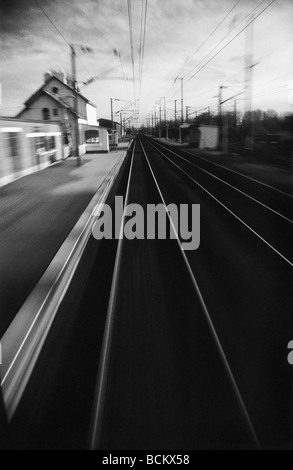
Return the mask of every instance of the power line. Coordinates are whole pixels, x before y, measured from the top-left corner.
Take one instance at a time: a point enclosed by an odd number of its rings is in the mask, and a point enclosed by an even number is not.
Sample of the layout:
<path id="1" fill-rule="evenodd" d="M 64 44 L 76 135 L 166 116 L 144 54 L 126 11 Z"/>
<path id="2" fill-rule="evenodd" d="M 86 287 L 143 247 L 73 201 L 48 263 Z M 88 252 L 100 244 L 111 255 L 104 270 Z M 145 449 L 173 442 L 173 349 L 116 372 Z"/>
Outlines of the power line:
<path id="1" fill-rule="evenodd" d="M 136 103 L 136 91 L 135 76 L 134 59 L 134 55 L 133 36 L 132 17 L 131 0 L 127 0 L 128 10 L 129 27 L 130 43 L 131 54 L 132 68 L 133 79 L 134 93 L 134 100 Z"/>
<path id="2" fill-rule="evenodd" d="M 60 30 L 55 24 L 48 14 L 46 12 L 39 3 L 38 0 L 33 0 L 35 1 L 35 3 L 57 32 L 67 45 L 71 48 L 72 46 L 72 44 L 70 44 L 64 35 Z M 78 54 L 76 52 L 76 56 L 82 66 L 89 76 L 90 77 L 92 77 L 92 75 L 87 68 L 83 62 L 80 58 Z M 103 89 L 98 85 L 98 86 L 102 92 L 103 93 L 107 96 L 107 95 Z"/>
<path id="3" fill-rule="evenodd" d="M 256 98 L 261 96 L 265 96 L 273 94 L 280 93 L 284 92 L 287 86 L 287 84 L 283 84 L 281 85 L 261 91 L 257 91 L 253 96 L 252 94 L 252 98 Z M 247 101 L 247 98 L 244 98 L 240 100 L 243 101 Z"/>
<path id="4" fill-rule="evenodd" d="M 111 42 L 109 34 L 104 34 L 106 33 L 100 30 L 102 29 L 98 29 L 97 26 L 92 19 L 91 15 L 89 14 L 83 9 L 78 5 L 76 0 L 74 0 L 74 4 L 76 9 L 83 14 L 92 25 L 97 31 L 99 33 L 98 36 L 100 34 L 109 45 L 111 49 L 111 50 L 115 48 L 115 45 Z"/>
<path id="5" fill-rule="evenodd" d="M 287 85 L 288 84 L 284 84 L 265 90 L 259 90 L 254 93 L 256 94 L 253 94 L 252 98 L 256 98 L 273 94 L 283 93 L 284 92 Z M 227 102 L 236 97 L 244 93 L 245 92 L 240 92 L 235 95 L 222 102 L 223 103 Z M 195 113 L 207 108 L 209 106 L 205 106 L 199 110 L 194 111 L 188 114 L 190 115 L 195 114 Z M 242 102 L 247 101 L 248 98 L 242 97 L 237 100 Z M 209 107 L 213 107 L 218 105 L 214 105 L 210 104 Z M 269 81 L 264 83 L 269 83 L 270 81 L 269 79 Z"/>
<path id="6" fill-rule="evenodd" d="M 141 58 L 140 77 L 140 83 L 142 80 L 143 69 L 144 61 L 144 54 L 145 46 L 146 30 L 147 12 L 148 4 L 148 0 L 145 0 L 144 20 L 143 30 L 142 49 Z"/>
<path id="7" fill-rule="evenodd" d="M 142 81 L 144 62 L 145 43 L 146 35 L 146 30 L 147 18 L 148 0 L 145 0 L 144 19 L 143 29 L 142 46 L 141 57 L 140 74 L 139 79 L 140 83 L 139 100 L 139 104 L 138 104 L 140 107 L 140 101 L 142 85 Z"/>
<path id="8" fill-rule="evenodd" d="M 228 83 L 241 73 L 245 71 L 247 67 L 244 67 L 244 68 L 234 74 L 222 83 L 224 86 L 227 82 Z"/>
<path id="9" fill-rule="evenodd" d="M 187 57 L 177 76 L 177 78 L 178 78 L 181 72 L 187 64 L 189 61 L 190 63 L 191 58 L 195 56 L 197 53 L 206 43 L 222 24 L 225 20 L 236 7 L 241 0 L 238 0 L 234 5 L 229 11 L 218 24 L 210 34 L 196 50 L 191 56 L 192 57 Z M 174 82 L 173 82 L 166 94 L 168 94 L 174 85 Z M 188 72 L 185 76 L 184 78 L 186 78 L 186 76 L 191 72 Z M 210 52 L 205 58 L 211 53 L 212 52 Z M 231 31 L 230 29 L 229 33 L 230 35 Z M 176 93 L 172 95 L 173 97 Z M 262 2 L 266 0 L 262 0 Z M 222 41 L 224 40 L 223 38 Z"/>
<path id="10" fill-rule="evenodd" d="M 200 62 L 193 68 L 197 68 L 212 52 L 220 46 L 223 42 L 231 33 L 236 28 L 254 13 L 254 11 L 258 9 L 266 0 L 261 0 L 261 2 L 253 9 L 239 22 L 231 29 L 230 30 L 209 52 L 204 58 L 200 60 Z M 184 78 L 185 78 L 192 72 L 188 72 L 185 76 Z"/>
<path id="11" fill-rule="evenodd" d="M 266 81 L 265 83 L 269 83 L 273 81 L 277 80 L 281 78 L 283 78 L 289 75 L 293 76 L 292 75 L 292 72 L 287 72 L 287 73 L 279 75 L 279 76 L 273 78 Z"/>
<path id="12" fill-rule="evenodd" d="M 70 48 L 71 46 L 70 44 L 62 33 L 54 23 L 49 16 L 42 7 L 39 3 L 38 0 L 34 0 L 36 4 L 46 17 L 52 25 L 54 28 L 66 43 Z"/>
<path id="13" fill-rule="evenodd" d="M 190 60 L 190 59 L 196 55 L 199 51 L 207 42 L 218 29 L 223 23 L 230 14 L 236 7 L 240 2 L 242 0 L 238 0 L 225 16 L 223 18 L 209 35 L 200 45 L 196 50 L 191 56 L 191 58 L 187 57 L 185 62 L 181 68 L 178 74 L 177 73 L 177 78 L 178 78 L 184 68 Z"/>
<path id="14" fill-rule="evenodd" d="M 139 76 L 140 78 L 141 62 L 142 44 L 143 32 L 143 20 L 144 2 L 145 1 L 141 0 L 141 11 L 140 28 L 140 36 L 139 53 Z"/>
<path id="15" fill-rule="evenodd" d="M 130 93 L 129 92 L 128 85 L 125 73 L 123 64 L 122 61 L 121 54 L 119 51 L 119 58 L 120 64 L 122 71 L 125 84 L 128 96 L 130 101 L 131 101 Z"/>
<path id="16" fill-rule="evenodd" d="M 292 40 L 293 36 L 291 33 L 284 41 L 279 43 L 276 47 L 267 54 L 260 59 L 259 58 L 259 62 L 262 62 L 267 59 L 273 55 L 282 47 L 288 42 Z"/>
<path id="17" fill-rule="evenodd" d="M 229 31 L 205 57 L 194 67 L 196 68 L 217 48 L 225 39 L 225 38 L 231 34 L 231 32 L 250 16 L 256 10 L 261 6 L 261 4 L 265 2 L 267 0 L 261 0 L 261 2 L 254 8 L 238 23 Z M 237 5 L 238 1 L 231 10 L 227 13 L 223 19 L 215 29 L 210 35 L 208 39 L 210 38 L 210 37 L 220 25 L 224 20 L 231 12 Z M 173 82 L 167 93 L 168 94 L 175 84 Z M 188 72 L 184 77 L 185 80 L 186 78 L 191 72 Z M 186 64 L 186 60 L 184 66 L 180 69 L 182 70 Z M 176 92 L 172 95 L 173 97 L 176 93 Z M 202 47 L 200 46 L 198 50 L 196 52 Z M 207 40 L 203 42 L 207 42 Z"/>
<path id="18" fill-rule="evenodd" d="M 204 68 L 221 52 L 245 30 L 251 24 L 275 2 L 277 0 L 273 0 L 256 16 L 229 41 L 215 54 L 198 70 L 190 77 L 186 80 L 185 84 L 187 83 L 195 76 Z"/>
<path id="19" fill-rule="evenodd" d="M 74 4 L 76 9 L 84 15 L 94 28 L 100 34 L 96 35 L 100 38 L 99 36 L 102 36 L 109 46 L 114 53 L 115 57 L 118 57 L 119 61 L 119 65 L 118 66 L 114 66 L 101 72 L 100 71 L 100 75 L 103 75 L 113 71 L 114 70 L 121 66 L 123 77 L 125 77 L 125 85 L 128 96 L 130 97 L 129 94 L 128 84 L 126 78 L 122 61 L 122 58 L 120 53 L 116 48 L 113 43 L 110 39 L 108 34 L 106 34 L 99 29 L 98 31 L 97 26 L 93 21 L 90 14 L 89 14 L 85 11 L 77 4 L 76 0 L 74 0 Z M 106 94 L 105 91 L 104 94 Z"/>

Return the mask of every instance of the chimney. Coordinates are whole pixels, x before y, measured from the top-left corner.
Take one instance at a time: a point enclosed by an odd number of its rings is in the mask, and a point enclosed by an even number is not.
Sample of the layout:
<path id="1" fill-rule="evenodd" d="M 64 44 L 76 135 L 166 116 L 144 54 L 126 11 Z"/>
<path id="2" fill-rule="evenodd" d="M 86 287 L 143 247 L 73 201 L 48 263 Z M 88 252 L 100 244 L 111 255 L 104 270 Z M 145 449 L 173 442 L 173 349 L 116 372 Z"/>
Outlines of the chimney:
<path id="1" fill-rule="evenodd" d="M 47 71 L 44 75 L 44 80 L 45 84 L 52 76 L 52 73 L 49 71 Z"/>

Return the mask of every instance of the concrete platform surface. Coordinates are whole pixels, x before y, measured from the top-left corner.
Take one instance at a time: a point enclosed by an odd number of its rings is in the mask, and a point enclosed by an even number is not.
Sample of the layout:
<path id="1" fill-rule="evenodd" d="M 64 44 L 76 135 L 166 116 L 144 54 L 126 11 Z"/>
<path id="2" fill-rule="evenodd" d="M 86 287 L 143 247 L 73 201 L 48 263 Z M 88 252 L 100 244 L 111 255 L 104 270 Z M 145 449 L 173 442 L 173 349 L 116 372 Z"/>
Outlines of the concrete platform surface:
<path id="1" fill-rule="evenodd" d="M 77 168 L 75 159 L 71 158 L 37 173 L 32 174 L 0 188 L 0 337 L 1 337 L 24 302 L 39 280 L 59 249 L 116 162 L 126 154 L 128 143 L 122 143 L 116 150 L 103 154 L 87 154 L 82 157 L 82 165 Z"/>

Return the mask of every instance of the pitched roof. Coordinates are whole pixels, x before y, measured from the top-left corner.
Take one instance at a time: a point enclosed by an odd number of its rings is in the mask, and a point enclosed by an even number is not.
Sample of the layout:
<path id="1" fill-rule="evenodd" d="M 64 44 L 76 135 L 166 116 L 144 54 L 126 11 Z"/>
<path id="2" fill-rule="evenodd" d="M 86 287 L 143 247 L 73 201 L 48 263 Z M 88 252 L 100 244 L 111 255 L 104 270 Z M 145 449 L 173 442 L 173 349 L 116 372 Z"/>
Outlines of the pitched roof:
<path id="1" fill-rule="evenodd" d="M 66 87 L 72 92 L 73 90 L 72 88 L 57 77 L 55 75 L 51 75 L 39 89 L 23 104 L 27 107 L 29 107 L 31 103 L 35 101 L 42 93 L 47 85 L 53 80 L 56 80 L 62 84 Z M 81 98 L 87 103 L 92 105 L 92 106 L 96 107 L 96 105 L 89 100 L 79 92 L 77 92 L 77 95 Z"/>
<path id="2" fill-rule="evenodd" d="M 101 118 L 97 120 L 99 121 L 98 122 L 102 124 L 102 126 L 106 127 L 111 129 L 114 122 L 116 128 L 116 126 L 121 126 L 121 124 L 119 122 L 110 120 L 111 119 Z"/>
<path id="3" fill-rule="evenodd" d="M 34 101 L 40 96 L 43 94 L 47 95 L 50 98 L 59 104 L 73 114 L 78 116 L 79 118 L 83 119 L 87 116 L 85 116 L 80 113 L 76 113 L 76 111 L 58 96 L 51 93 L 45 90 L 38 90 L 38 95 L 34 98 L 33 102 Z M 29 107 L 26 103 L 26 107 L 19 112 L 16 116 L 16 117 L 20 117 Z M 31 100 L 30 103 L 32 102 Z"/>
<path id="4" fill-rule="evenodd" d="M 85 118 L 87 116 L 84 116 L 80 113 L 76 113 L 76 111 L 69 105 L 63 100 L 58 96 L 51 93 L 45 90 L 44 89 L 42 93 L 46 94 L 48 96 L 63 107 L 67 109 L 67 110 L 81 118 Z"/>

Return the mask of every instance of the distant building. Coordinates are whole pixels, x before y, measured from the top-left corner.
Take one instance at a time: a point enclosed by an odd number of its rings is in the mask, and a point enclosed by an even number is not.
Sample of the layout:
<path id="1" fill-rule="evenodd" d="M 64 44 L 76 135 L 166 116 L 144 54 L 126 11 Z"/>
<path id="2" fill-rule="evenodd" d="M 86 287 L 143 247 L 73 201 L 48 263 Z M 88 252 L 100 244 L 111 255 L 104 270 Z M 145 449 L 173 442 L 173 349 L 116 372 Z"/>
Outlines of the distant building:
<path id="1" fill-rule="evenodd" d="M 90 130 L 94 130 L 98 127 L 97 122 L 97 110 L 96 105 L 91 102 L 78 91 L 77 94 L 77 113 L 74 108 L 74 92 L 72 79 L 62 72 L 49 72 L 45 74 L 44 83 L 24 104 L 24 108 L 16 117 L 19 119 L 26 119 L 37 121 L 44 121 L 55 122 L 57 121 L 62 124 L 64 145 L 68 147 L 67 153 L 69 154 L 75 146 L 75 125 L 76 117 L 78 118 L 80 134 L 80 147 L 79 151 L 81 155 L 86 152 L 86 132 Z M 101 150 L 107 150 L 106 148 Z"/>
<path id="2" fill-rule="evenodd" d="M 117 131 L 118 138 L 121 139 L 122 135 L 122 128 L 121 124 L 115 121 L 112 121 L 108 119 L 107 119 L 102 118 L 98 119 L 98 122 L 101 127 L 104 127 L 108 129 L 110 135 L 113 129 L 113 127 L 115 131 Z M 114 126 L 113 125 L 114 123 Z"/>
<path id="3" fill-rule="evenodd" d="M 181 129 L 185 131 L 185 137 L 190 146 L 195 147 L 202 149 L 210 149 L 214 150 L 218 148 L 219 140 L 219 130 L 218 126 L 208 125 L 185 124 L 181 125 Z"/>

